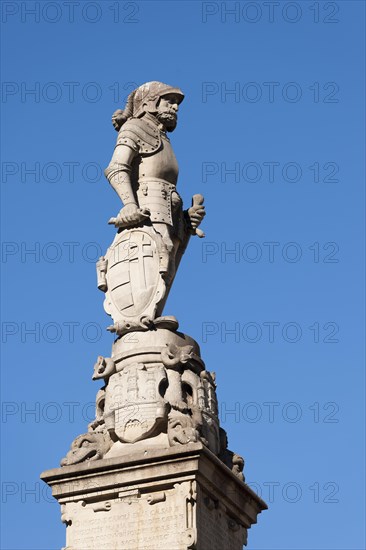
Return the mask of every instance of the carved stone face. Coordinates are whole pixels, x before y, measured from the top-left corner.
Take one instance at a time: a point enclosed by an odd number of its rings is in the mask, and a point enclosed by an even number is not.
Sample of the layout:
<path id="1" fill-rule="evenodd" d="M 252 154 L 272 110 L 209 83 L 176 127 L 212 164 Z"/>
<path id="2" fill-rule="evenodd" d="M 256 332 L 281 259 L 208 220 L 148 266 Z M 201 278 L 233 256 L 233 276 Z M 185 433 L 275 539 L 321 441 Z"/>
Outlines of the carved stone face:
<path id="1" fill-rule="evenodd" d="M 177 124 L 177 114 L 179 107 L 179 99 L 176 95 L 172 94 L 168 94 L 160 98 L 157 108 L 156 118 L 163 124 L 166 131 L 171 132 L 176 128 Z"/>

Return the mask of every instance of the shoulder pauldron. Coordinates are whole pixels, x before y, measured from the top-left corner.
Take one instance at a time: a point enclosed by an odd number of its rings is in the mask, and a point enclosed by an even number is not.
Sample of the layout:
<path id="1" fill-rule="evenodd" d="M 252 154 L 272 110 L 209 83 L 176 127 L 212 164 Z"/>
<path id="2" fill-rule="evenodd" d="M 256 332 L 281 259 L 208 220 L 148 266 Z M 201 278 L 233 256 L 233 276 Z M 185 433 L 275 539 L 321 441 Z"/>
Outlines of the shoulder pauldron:
<path id="1" fill-rule="evenodd" d="M 129 145 L 132 141 L 136 146 L 140 154 L 146 155 L 155 153 L 161 147 L 161 138 L 159 129 L 149 124 L 142 119 L 133 118 L 126 121 L 119 133 L 117 141 L 117 145 L 127 144 Z"/>

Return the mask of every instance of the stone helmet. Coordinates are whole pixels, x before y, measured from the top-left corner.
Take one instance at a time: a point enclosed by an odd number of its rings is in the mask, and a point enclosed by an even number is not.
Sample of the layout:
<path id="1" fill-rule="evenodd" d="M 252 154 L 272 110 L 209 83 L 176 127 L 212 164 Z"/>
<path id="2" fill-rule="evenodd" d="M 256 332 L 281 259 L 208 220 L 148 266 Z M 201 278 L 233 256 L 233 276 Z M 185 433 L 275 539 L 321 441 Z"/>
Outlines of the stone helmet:
<path id="1" fill-rule="evenodd" d="M 117 132 L 121 127 L 125 121 L 132 117 L 139 118 L 146 112 L 155 113 L 157 109 L 158 102 L 161 97 L 171 94 L 175 94 L 177 96 L 179 105 L 183 100 L 185 95 L 180 89 L 157 81 L 151 81 L 142 85 L 133 91 L 128 97 L 126 106 L 124 110 L 117 110 L 112 117 L 112 122 Z"/>
<path id="2" fill-rule="evenodd" d="M 175 94 L 177 97 L 180 104 L 183 100 L 184 96 L 181 90 L 163 83 L 155 81 L 152 81 L 144 84 L 135 90 L 133 101 L 134 105 L 133 114 L 134 117 L 140 117 L 146 112 L 156 112 L 159 99 L 164 96 L 171 94 Z"/>

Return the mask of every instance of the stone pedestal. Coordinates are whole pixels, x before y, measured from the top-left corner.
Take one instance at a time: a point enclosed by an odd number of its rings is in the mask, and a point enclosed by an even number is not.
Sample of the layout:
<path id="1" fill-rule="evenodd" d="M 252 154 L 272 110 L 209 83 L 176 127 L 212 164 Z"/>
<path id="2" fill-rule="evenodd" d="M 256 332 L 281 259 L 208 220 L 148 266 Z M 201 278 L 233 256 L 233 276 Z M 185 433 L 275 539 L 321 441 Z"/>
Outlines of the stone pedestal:
<path id="1" fill-rule="evenodd" d="M 247 529 L 257 521 L 257 515 L 268 506 L 205 446 L 198 442 L 162 450 L 148 448 L 119 457 L 96 460 L 46 471 L 40 477 L 52 488 L 52 493 L 61 505 L 62 520 L 66 525 L 66 550 L 241 550 L 247 539 Z"/>

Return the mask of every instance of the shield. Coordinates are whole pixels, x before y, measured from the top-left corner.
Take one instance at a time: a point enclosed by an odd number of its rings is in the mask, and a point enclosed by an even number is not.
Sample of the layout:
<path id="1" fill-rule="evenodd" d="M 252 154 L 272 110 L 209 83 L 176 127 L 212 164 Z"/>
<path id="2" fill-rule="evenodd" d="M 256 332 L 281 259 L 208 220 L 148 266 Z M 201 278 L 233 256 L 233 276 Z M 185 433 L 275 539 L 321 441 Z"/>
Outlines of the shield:
<path id="1" fill-rule="evenodd" d="M 165 369 L 161 366 L 147 366 L 136 363 L 111 376 L 106 391 L 105 416 L 108 429 L 112 430 L 122 442 L 131 443 L 155 435 L 161 431 L 161 424 L 167 421 L 166 404 L 159 391 L 160 384 L 166 380 Z"/>
<path id="2" fill-rule="evenodd" d="M 115 322 L 138 322 L 143 316 L 154 317 L 157 305 L 165 293 L 165 284 L 159 271 L 159 255 L 157 241 L 153 233 L 146 230 L 135 229 L 123 231 L 117 235 L 115 240 L 105 256 L 108 267 L 106 274 L 107 289 L 104 307 L 107 313 L 111 315 Z"/>

